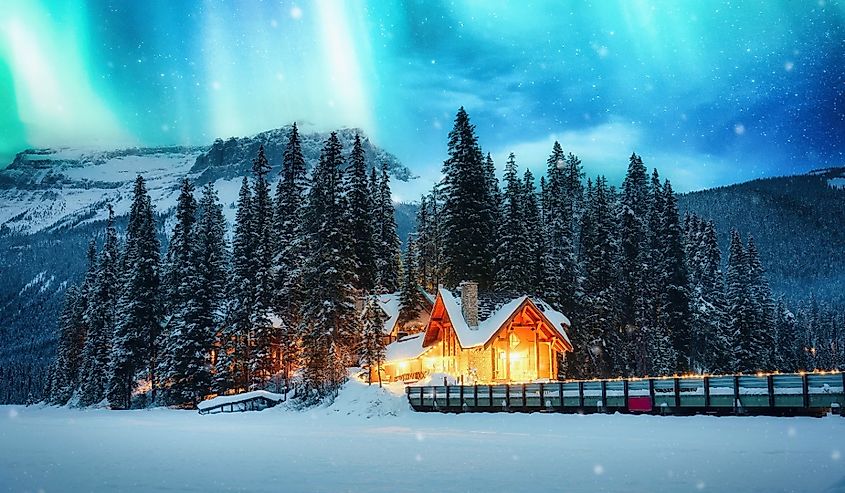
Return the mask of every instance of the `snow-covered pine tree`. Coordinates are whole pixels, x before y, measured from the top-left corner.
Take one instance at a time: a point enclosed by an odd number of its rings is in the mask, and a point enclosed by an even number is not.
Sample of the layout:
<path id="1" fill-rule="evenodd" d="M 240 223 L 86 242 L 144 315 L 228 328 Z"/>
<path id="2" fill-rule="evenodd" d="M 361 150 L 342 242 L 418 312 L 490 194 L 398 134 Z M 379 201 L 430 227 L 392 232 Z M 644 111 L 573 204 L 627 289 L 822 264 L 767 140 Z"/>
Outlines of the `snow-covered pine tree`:
<path id="1" fill-rule="evenodd" d="M 112 408 L 127 409 L 131 406 L 131 396 L 138 378 L 150 381 L 153 401 L 158 387 L 157 373 L 158 347 L 161 324 L 160 247 L 154 215 L 154 209 L 143 178 L 140 174 L 136 179 L 130 211 L 124 254 L 123 285 L 116 309 L 114 333 L 110 355 L 110 367 L 107 397 Z"/>
<path id="2" fill-rule="evenodd" d="M 87 262 L 87 269 L 83 281 L 79 287 L 71 286 L 66 293 L 65 305 L 59 320 L 60 338 L 57 350 L 57 356 L 50 384 L 50 392 L 46 395 L 49 403 L 57 405 L 64 405 L 68 403 L 79 389 L 80 381 L 80 371 L 83 365 L 83 353 L 88 330 L 85 319 L 85 315 L 89 300 L 96 282 L 97 268 L 97 254 L 95 240 L 89 242 L 86 254 Z"/>
<path id="3" fill-rule="evenodd" d="M 700 365 L 700 370 L 723 373 L 730 371 L 732 364 L 732 356 L 734 340 L 727 318 L 727 309 L 725 297 L 725 282 L 721 267 L 721 252 L 718 245 L 715 224 L 711 221 L 699 221 L 702 225 L 701 251 L 697 254 L 700 274 L 692 303 L 692 322 L 694 330 L 692 354 L 694 361 Z"/>
<path id="4" fill-rule="evenodd" d="M 585 210 L 580 219 L 580 259 L 583 266 L 583 296 L 580 304 L 578 317 L 573 317 L 573 340 L 574 350 L 565 360 L 567 378 L 592 378 L 617 374 L 626 363 L 625 358 L 620 358 L 621 340 L 619 331 L 616 277 L 619 248 L 613 192 L 607 188 L 606 178 L 599 176 L 594 186 L 588 181 Z"/>
<path id="5" fill-rule="evenodd" d="M 76 285 L 71 285 L 66 289 L 63 307 L 58 320 L 59 335 L 56 358 L 51 366 L 48 388 L 50 392 L 45 392 L 47 402 L 58 405 L 63 405 L 68 402 L 76 385 L 76 376 L 84 335 L 79 332 L 83 328 L 77 316 L 80 312 L 77 308 L 80 301 L 80 290 Z"/>
<path id="6" fill-rule="evenodd" d="M 388 292 L 394 292 L 399 289 L 400 279 L 400 240 L 397 233 L 397 228 L 387 165 L 385 162 L 382 166 L 378 183 L 378 191 L 375 197 L 375 204 L 374 211 L 376 226 L 375 233 L 377 237 L 375 246 L 377 254 L 376 260 L 378 275 L 375 281 L 378 286 Z"/>
<path id="7" fill-rule="evenodd" d="M 782 297 L 778 299 L 775 311 L 775 323 L 777 339 L 777 369 L 784 372 L 796 372 L 801 369 L 800 362 L 801 362 L 803 349 L 802 344 L 802 338 L 798 331 L 798 325 L 795 316 L 786 307 Z"/>
<path id="8" fill-rule="evenodd" d="M 253 264 L 251 324 L 249 370 L 251 387 L 259 387 L 278 369 L 273 358 L 271 358 L 274 344 L 278 343 L 270 318 L 274 296 L 275 281 L 274 277 L 273 256 L 274 243 L 273 234 L 273 205 L 270 195 L 270 187 L 267 177 L 272 168 L 267 159 L 263 145 L 260 145 L 257 157 L 253 161 L 252 171 L 255 176 L 253 198 L 252 228 Z"/>
<path id="9" fill-rule="evenodd" d="M 433 283 L 432 278 L 431 260 L 428 255 L 431 241 L 429 236 L 431 227 L 429 223 L 429 205 L 427 196 L 423 194 L 420 199 L 420 202 L 416 217 L 417 245 L 418 254 L 417 255 L 417 282 L 423 289 L 430 290 Z"/>
<path id="10" fill-rule="evenodd" d="M 88 330 L 84 346 L 80 374 L 79 406 L 88 406 L 99 403 L 104 399 L 109 368 L 109 356 L 114 329 L 115 307 L 119 293 L 118 269 L 119 259 L 118 240 L 114 222 L 114 211 L 109 203 L 105 240 L 97 262 L 96 279 L 93 284 L 84 316 L 84 320 Z"/>
<path id="11" fill-rule="evenodd" d="M 475 134 L 475 128 L 462 106 L 456 114 L 453 129 L 449 132 L 448 156 L 443 165 L 443 245 L 444 283 L 452 288 L 465 280 L 477 281 L 481 290 L 492 287 L 492 271 L 493 259 L 489 257 L 490 232 L 494 230 L 495 217 L 491 214 L 488 175 L 485 171 L 485 162 Z"/>
<path id="12" fill-rule="evenodd" d="M 276 236 L 276 275 L 275 310 L 282 323 L 278 331 L 279 341 L 279 349 L 282 355 L 282 370 L 286 385 L 289 381 L 291 373 L 299 366 L 300 335 L 298 330 L 301 320 L 302 303 L 304 295 L 303 291 L 302 276 L 306 246 L 303 241 L 303 216 L 308 185 L 305 161 L 302 152 L 300 139 L 296 123 L 291 130 L 282 160 L 281 176 L 276 195 L 276 211 L 274 215 Z"/>
<path id="13" fill-rule="evenodd" d="M 517 174 L 517 167 L 514 154 L 510 153 L 505 168 L 505 189 L 500 217 L 499 229 L 497 237 L 498 247 L 496 258 L 497 268 L 495 286 L 498 291 L 509 292 L 525 292 L 529 287 L 529 281 L 526 277 L 531 273 L 526 267 L 525 263 L 529 256 L 526 230 L 526 220 L 524 212 L 524 202 L 525 192 L 523 186 L 523 182 Z"/>
<path id="14" fill-rule="evenodd" d="M 683 374 L 691 371 L 691 320 L 689 286 L 683 234 L 681 227 L 676 197 L 669 181 L 665 180 L 663 187 L 663 201 L 664 209 L 661 224 L 662 240 L 661 265 L 664 292 L 662 300 L 661 314 L 665 317 L 665 324 L 668 330 L 675 355 L 677 367 L 671 369 Z"/>
<path id="15" fill-rule="evenodd" d="M 646 219 L 650 209 L 649 200 L 649 189 L 645 167 L 640 156 L 632 154 L 626 175 L 622 185 L 620 218 L 621 262 L 621 290 L 622 312 L 625 323 L 636 326 L 642 321 L 641 304 L 643 283 L 642 278 L 643 264 L 646 260 L 644 240 L 648 237 L 647 233 L 648 229 Z"/>
<path id="16" fill-rule="evenodd" d="M 414 319 L 424 305 L 424 300 L 419 290 L 418 277 L 418 245 L 417 241 L 412 234 L 408 234 L 407 247 L 403 264 L 404 269 L 403 276 L 403 280 L 400 291 L 400 311 L 398 320 L 400 324 L 404 324 Z"/>
<path id="17" fill-rule="evenodd" d="M 194 278 L 197 274 L 195 259 L 193 230 L 196 219 L 196 203 L 193 184 L 186 177 L 182 182 L 177 202 L 174 227 L 169 239 L 167 252 L 163 263 L 162 286 L 162 304 L 164 321 L 160 336 L 160 351 L 158 363 L 158 375 L 161 386 L 159 399 L 166 404 L 179 404 L 181 399 L 180 385 L 184 370 L 175 360 L 183 354 L 184 330 L 189 321 L 185 319 L 186 308 L 193 294 Z"/>
<path id="18" fill-rule="evenodd" d="M 365 153 L 360 136 L 356 134 L 352 150 L 350 154 L 350 162 L 346 172 L 346 195 L 349 206 L 346 212 L 353 243 L 353 259 L 355 263 L 356 280 L 355 287 L 370 294 L 375 289 L 377 268 L 376 261 L 376 246 L 374 241 L 373 220 L 371 214 L 373 207 L 371 203 L 372 199 L 367 173 Z"/>
<path id="19" fill-rule="evenodd" d="M 368 369 L 371 376 L 375 372 L 378 377 L 379 386 L 382 386 L 381 375 L 381 365 L 383 364 L 385 356 L 385 349 L 383 329 L 384 322 L 386 318 L 384 313 L 378 306 L 376 302 L 377 295 L 368 296 L 364 312 L 364 318 L 362 324 L 362 335 L 359 347 L 359 358 L 362 366 Z M 367 384 L 372 383 L 371 378 Z"/>
<path id="20" fill-rule="evenodd" d="M 756 311 L 755 317 L 757 324 L 755 330 L 756 344 L 760 347 L 759 362 L 759 370 L 774 371 L 777 367 L 776 361 L 778 349 L 776 345 L 777 339 L 775 321 L 775 305 L 772 293 L 762 265 L 756 245 L 752 236 L 749 236 L 747 244 L 747 254 L 749 265 L 749 280 L 752 297 Z"/>
<path id="21" fill-rule="evenodd" d="M 227 317 L 221 330 L 215 376 L 215 387 L 218 394 L 247 388 L 251 380 L 249 364 L 250 339 L 252 326 L 253 295 L 254 241 L 253 197 L 248 178 L 244 176 L 239 193 L 232 245 L 230 276 L 227 288 Z"/>
<path id="22" fill-rule="evenodd" d="M 163 347 L 159 374 L 163 385 L 164 401 L 169 404 L 195 404 L 210 392 L 212 381 L 210 358 L 215 334 L 213 290 L 220 289 L 220 267 L 219 262 L 225 259 L 217 259 L 207 264 L 208 256 L 203 244 L 206 239 L 200 235 L 197 222 L 197 203 L 194 197 L 194 186 L 185 178 L 177 204 L 176 219 L 169 250 L 171 260 L 168 266 L 169 276 L 177 281 L 170 295 L 174 300 L 174 310 L 170 313 L 163 331 Z M 205 277 L 215 271 L 215 276 Z"/>
<path id="23" fill-rule="evenodd" d="M 303 324 L 304 374 L 306 386 L 320 398 L 335 390 L 343 382 L 337 378 L 344 370 L 349 361 L 341 361 L 337 356 L 345 353 L 339 345 L 347 345 L 354 340 L 357 324 L 354 308 L 354 267 L 349 250 L 350 240 L 345 221 L 346 202 L 342 192 L 342 146 L 334 131 L 324 144 L 318 164 L 313 174 L 313 183 L 308 196 L 308 205 L 305 216 L 308 252 L 303 276 L 306 298 L 303 308 Z"/>
<path id="24" fill-rule="evenodd" d="M 487 231 L 484 237 L 486 239 L 485 252 L 485 257 L 489 259 L 491 263 L 489 272 L 491 287 L 496 280 L 498 267 L 497 262 L 498 241 L 496 237 L 501 220 L 502 194 L 496 174 L 495 164 L 491 154 L 488 151 L 484 163 L 484 180 L 485 186 L 484 190 L 486 207 L 486 212 L 484 216 L 486 218 L 485 227 L 487 227 Z"/>
<path id="25" fill-rule="evenodd" d="M 757 324 L 750 285 L 748 257 L 739 234 L 736 230 L 731 230 L 730 245 L 726 285 L 727 310 L 728 324 L 735 342 L 733 347 L 735 358 L 734 371 L 747 372 L 757 372 L 760 368 L 759 362 L 760 350 L 755 332 Z"/>
<path id="26" fill-rule="evenodd" d="M 543 259 L 545 255 L 545 237 L 543 233 L 543 224 L 534 177 L 530 170 L 526 169 L 523 178 L 522 188 L 524 195 L 522 199 L 523 233 L 525 237 L 526 257 L 522 260 L 525 273 L 525 293 L 533 295 L 539 295 L 542 282 L 544 268 Z"/>
<path id="27" fill-rule="evenodd" d="M 580 162 L 574 155 L 566 156 L 557 140 L 547 161 L 547 176 L 543 214 L 546 228 L 546 248 L 543 296 L 546 300 L 567 313 L 574 313 L 578 301 L 579 281 L 577 260 L 575 247 L 576 241 L 576 208 L 582 194 L 580 179 L 581 173 Z"/>

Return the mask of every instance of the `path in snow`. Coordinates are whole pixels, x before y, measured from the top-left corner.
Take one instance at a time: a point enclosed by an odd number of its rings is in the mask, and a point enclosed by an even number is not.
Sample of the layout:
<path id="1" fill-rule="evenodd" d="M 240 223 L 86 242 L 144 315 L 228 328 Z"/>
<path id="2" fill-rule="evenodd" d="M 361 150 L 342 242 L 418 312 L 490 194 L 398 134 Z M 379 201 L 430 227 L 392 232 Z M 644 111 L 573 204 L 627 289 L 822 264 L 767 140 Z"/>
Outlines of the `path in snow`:
<path id="1" fill-rule="evenodd" d="M 845 491 L 845 419 L 839 417 L 813 418 L 732 417 L 664 417 L 619 415 L 421 414 L 410 411 L 402 399 L 351 382 L 333 406 L 298 413 L 278 407 L 262 412 L 200 416 L 196 412 L 159 409 L 148 411 L 83 411 L 49 408 L 0 407 L 0 491 L 311 491 L 559 491 L 574 492 L 705 491 L 834 493 Z"/>

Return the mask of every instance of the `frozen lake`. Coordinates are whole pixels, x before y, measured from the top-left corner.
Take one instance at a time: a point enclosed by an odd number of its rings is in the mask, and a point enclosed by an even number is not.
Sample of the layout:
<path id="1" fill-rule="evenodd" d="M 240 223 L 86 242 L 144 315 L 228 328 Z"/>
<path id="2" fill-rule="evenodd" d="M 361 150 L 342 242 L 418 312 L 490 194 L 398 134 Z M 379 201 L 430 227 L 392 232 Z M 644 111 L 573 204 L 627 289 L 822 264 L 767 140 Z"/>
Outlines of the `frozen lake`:
<path id="1" fill-rule="evenodd" d="M 835 416 L 820 418 L 726 417 L 662 417 L 617 415 L 421 414 L 410 411 L 402 398 L 351 382 L 333 406 L 297 412 L 276 407 L 262 412 L 200 416 L 195 412 L 160 409 L 143 411 L 76 410 L 10 406 L 0 407 L 0 491 L 326 491 L 558 491 L 575 492 L 704 491 L 845 493 L 845 419 Z"/>

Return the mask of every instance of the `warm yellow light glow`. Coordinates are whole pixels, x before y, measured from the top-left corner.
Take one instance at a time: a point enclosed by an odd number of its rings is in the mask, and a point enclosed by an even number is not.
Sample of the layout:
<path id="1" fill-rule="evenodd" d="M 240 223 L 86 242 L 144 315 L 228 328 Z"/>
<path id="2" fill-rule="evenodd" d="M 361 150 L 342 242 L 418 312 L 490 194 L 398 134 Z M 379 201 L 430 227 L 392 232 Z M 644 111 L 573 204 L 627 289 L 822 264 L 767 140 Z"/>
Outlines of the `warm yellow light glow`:
<path id="1" fill-rule="evenodd" d="M 407 371 L 409 368 L 409 362 L 405 360 L 398 362 L 398 367 L 400 371 Z"/>

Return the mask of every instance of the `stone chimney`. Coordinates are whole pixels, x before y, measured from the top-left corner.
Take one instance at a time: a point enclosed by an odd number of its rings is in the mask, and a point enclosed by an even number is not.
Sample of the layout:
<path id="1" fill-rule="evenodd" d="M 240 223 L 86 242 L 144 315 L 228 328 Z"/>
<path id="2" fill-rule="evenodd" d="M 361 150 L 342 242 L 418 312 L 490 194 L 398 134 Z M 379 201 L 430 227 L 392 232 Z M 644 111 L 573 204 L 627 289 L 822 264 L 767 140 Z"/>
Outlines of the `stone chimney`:
<path id="1" fill-rule="evenodd" d="M 471 281 L 464 281 L 460 284 L 461 294 L 461 307 L 463 316 L 468 325 L 471 329 L 477 329 L 479 324 L 478 315 L 478 286 L 477 282 Z"/>

